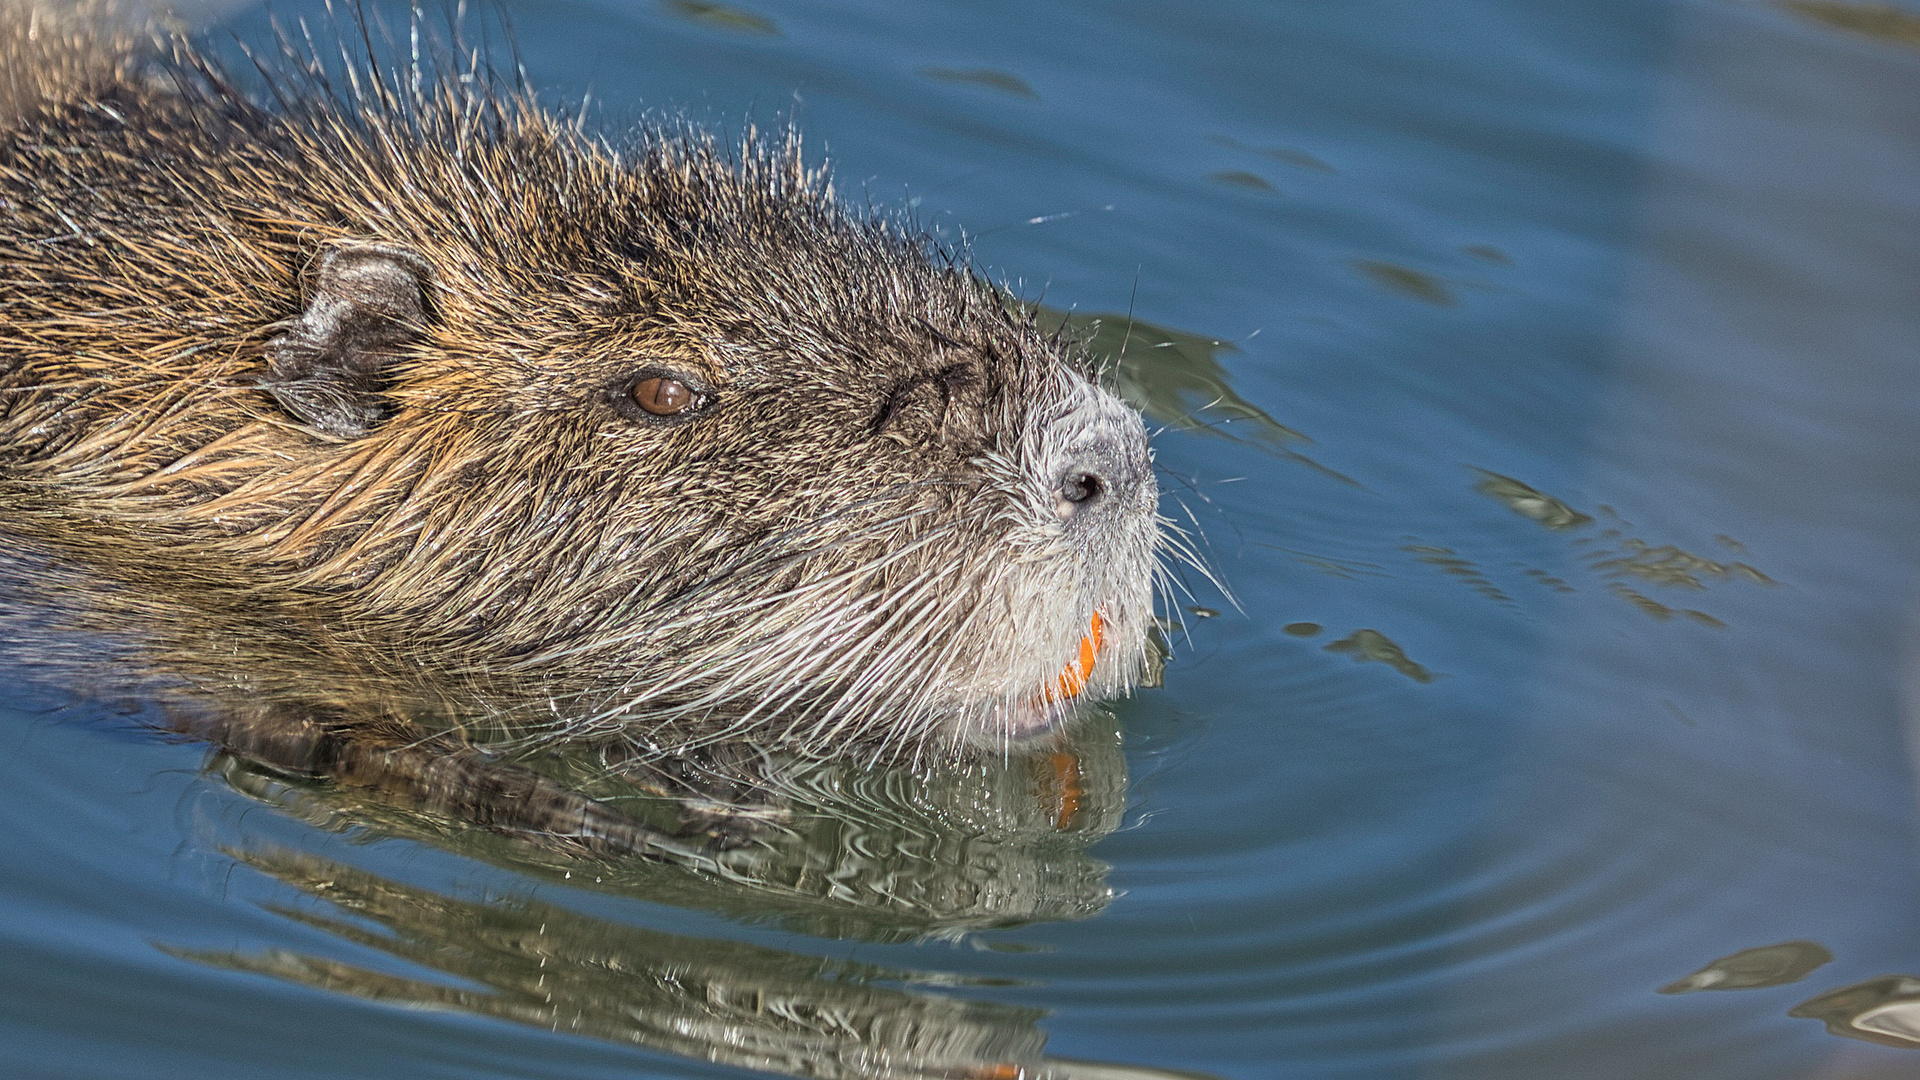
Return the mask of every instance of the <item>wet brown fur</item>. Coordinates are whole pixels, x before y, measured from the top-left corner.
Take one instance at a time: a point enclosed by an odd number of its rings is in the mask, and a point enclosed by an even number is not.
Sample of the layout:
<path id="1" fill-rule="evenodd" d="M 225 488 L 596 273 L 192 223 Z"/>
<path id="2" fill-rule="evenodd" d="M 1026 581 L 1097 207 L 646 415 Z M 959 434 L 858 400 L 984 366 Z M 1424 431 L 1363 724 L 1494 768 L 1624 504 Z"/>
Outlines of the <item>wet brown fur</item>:
<path id="1" fill-rule="evenodd" d="M 439 77 L 356 59 L 350 85 L 331 86 L 311 56 L 278 61 L 272 106 L 256 103 L 176 40 L 159 59 L 100 31 L 23 35 L 23 8 L 0 4 L 0 68 L 14 74 L 0 108 L 0 499 L 14 529 L 150 560 L 152 573 L 219 581 L 302 618 L 341 627 L 399 660 L 468 673 L 516 672 L 602 690 L 583 730 L 758 732 L 814 744 L 861 736 L 912 744 L 951 734 L 928 718 L 963 701 L 1031 698 L 1072 655 L 1092 609 L 1105 611 L 1112 640 L 1092 692 L 1124 691 L 1142 658 L 1154 537 L 1150 492 L 1106 547 L 1073 546 L 1048 521 L 1050 491 L 1029 465 L 1038 417 L 1088 391 L 1081 361 L 986 284 L 898 224 L 850 217 L 789 135 L 726 149 L 704 133 L 670 127 L 643 132 L 618 151 L 470 70 Z M 392 244 L 427 262 L 426 319 L 379 387 L 384 419 L 366 436 L 341 437 L 291 415 L 269 391 L 268 344 L 309 305 L 323 252 Z M 713 393 L 711 413 L 685 422 L 639 422 L 608 404 L 636 371 L 689 372 Z M 908 715 L 907 727 L 872 729 L 887 711 Z"/>

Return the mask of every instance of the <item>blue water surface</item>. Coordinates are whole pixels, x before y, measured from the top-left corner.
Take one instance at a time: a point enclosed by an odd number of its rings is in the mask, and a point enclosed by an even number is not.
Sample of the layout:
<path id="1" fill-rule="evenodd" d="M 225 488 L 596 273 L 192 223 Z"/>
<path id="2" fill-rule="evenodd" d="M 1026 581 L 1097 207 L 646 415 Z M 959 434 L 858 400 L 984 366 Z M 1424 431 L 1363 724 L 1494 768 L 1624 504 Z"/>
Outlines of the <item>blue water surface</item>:
<path id="1" fill-rule="evenodd" d="M 1038 1009 L 1049 1055 L 1225 1077 L 1835 1080 L 1920 1076 L 1920 1053 L 1833 1035 L 1786 1010 L 1824 990 L 1920 967 L 1912 729 L 1920 492 L 1920 32 L 1920 9 L 1736 0 L 993 3 L 566 1 L 506 4 L 527 76 L 549 103 L 591 98 L 590 121 L 611 133 L 654 110 L 733 130 L 792 123 L 833 166 L 842 198 L 902 207 L 1023 295 L 1065 312 L 1122 313 L 1207 340 L 1235 395 L 1303 439 L 1195 403 L 1155 439 L 1167 514 L 1194 533 L 1228 595 L 1190 571 L 1165 684 L 1120 705 L 1133 784 L 1123 827 L 1094 847 L 1119 895 L 1098 917 L 898 944 L 834 940 L 709 912 L 574 889 L 407 841 L 327 832 L 252 801 L 201 770 L 205 749 L 146 736 L 139 716 L 23 692 L 0 710 L 0 1072 L 17 1077 L 683 1077 L 757 1073 L 448 1010 L 410 1010 L 182 959 L 179 949 L 284 950 L 378 965 L 374 950 L 280 914 L 295 892 L 227 854 L 236 838 L 305 851 L 463 896 L 527 896 L 620 924 L 937 974 L 970 998 Z M 1835 960 L 1789 986 L 1662 996 L 1655 991 L 1719 957 L 1794 939 L 1818 942 Z M 240 40 L 265 40 L 270 13 L 246 8 L 223 17 Z M 319 17 L 319 5 L 284 4 L 278 18 Z"/>

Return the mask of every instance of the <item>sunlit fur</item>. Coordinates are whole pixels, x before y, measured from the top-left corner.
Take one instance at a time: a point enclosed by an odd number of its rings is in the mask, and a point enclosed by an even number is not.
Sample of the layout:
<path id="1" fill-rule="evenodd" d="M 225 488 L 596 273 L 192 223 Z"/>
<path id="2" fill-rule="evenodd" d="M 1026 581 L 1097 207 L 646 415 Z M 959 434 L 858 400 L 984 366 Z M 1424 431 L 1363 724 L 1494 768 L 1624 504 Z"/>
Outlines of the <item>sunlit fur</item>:
<path id="1" fill-rule="evenodd" d="M 855 744 L 911 750 L 1004 745 L 1059 710 L 1044 702 L 1098 609 L 1108 631 L 1086 698 L 1126 692 L 1143 666 L 1160 534 L 1140 419 L 1094 384 L 1072 345 L 1040 331 L 1020 307 L 899 222 L 848 215 L 792 137 L 747 137 L 732 150 L 695 129 L 654 127 L 610 147 L 466 65 L 404 64 L 390 71 L 356 53 L 332 82 L 310 52 L 288 49 L 259 104 L 176 42 L 164 61 L 120 53 L 16 93 L 0 164 L 0 500 L 29 492 L 70 539 L 107 526 L 137 530 L 158 564 L 235 579 L 261 598 L 353 630 L 403 665 L 541 680 L 572 695 L 554 736 L 621 735 L 662 746 L 748 735 L 824 752 Z M 264 342 L 301 310 L 320 251 L 365 240 L 407 247 L 432 264 L 429 323 L 387 387 L 391 414 L 367 436 L 340 440 L 301 425 L 258 386 Z M 1089 436 L 1121 448 L 1140 478 L 1105 516 L 1068 527 L 1057 513 L 1060 471 Z M 663 366 L 697 376 L 714 405 L 693 420 L 648 424 L 609 408 L 606 389 L 634 371 Z"/>

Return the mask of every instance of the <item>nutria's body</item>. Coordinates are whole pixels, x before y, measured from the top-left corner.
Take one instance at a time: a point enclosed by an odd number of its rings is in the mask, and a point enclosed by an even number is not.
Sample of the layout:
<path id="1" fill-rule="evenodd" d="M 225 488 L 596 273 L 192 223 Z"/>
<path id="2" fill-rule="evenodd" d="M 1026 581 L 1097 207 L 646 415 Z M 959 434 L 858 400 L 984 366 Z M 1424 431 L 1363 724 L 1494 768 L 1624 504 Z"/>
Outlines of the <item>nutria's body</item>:
<path id="1" fill-rule="evenodd" d="M 1079 686 L 1060 678 L 1092 644 L 1091 695 L 1125 691 L 1144 658 L 1157 539 L 1154 487 L 1140 418 L 1094 384 L 1078 359 L 990 288 L 896 225 L 850 218 L 788 140 L 727 153 L 697 133 L 652 131 L 619 155 L 515 95 L 361 68 L 356 91 L 333 94 L 286 73 L 271 109 L 248 100 L 192 56 L 166 61 L 22 32 L 20 9 L 1 3 L 0 64 L 14 73 L 0 112 L 0 524 L 155 573 L 244 586 L 261 605 L 375 641 L 389 663 L 596 687 L 595 708 L 571 714 L 567 732 L 709 740 L 740 733 L 801 746 L 998 744 L 1046 727 Z"/>

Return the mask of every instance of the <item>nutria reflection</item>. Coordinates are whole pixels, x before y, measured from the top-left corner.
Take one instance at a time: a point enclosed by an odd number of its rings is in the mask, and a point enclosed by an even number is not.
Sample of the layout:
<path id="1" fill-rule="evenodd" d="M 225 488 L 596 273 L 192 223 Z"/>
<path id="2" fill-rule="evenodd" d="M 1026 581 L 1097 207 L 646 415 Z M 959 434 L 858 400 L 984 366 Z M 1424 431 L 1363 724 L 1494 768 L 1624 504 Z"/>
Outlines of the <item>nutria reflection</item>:
<path id="1" fill-rule="evenodd" d="M 327 957 L 276 949 L 253 953 L 159 946 L 176 957 L 388 1003 L 449 1009 L 741 1067 L 826 1080 L 899 1077 L 992 1080 L 1176 1080 L 1201 1074 L 1047 1057 L 1041 1010 L 995 1002 L 947 985 L 939 994 L 921 989 L 928 975 L 791 953 L 750 944 L 668 934 L 607 922 L 538 900 L 498 896 L 470 901 L 298 853 L 263 848 L 234 853 L 242 862 L 329 906 L 273 906 L 290 919 L 458 980 L 460 985 L 385 973 Z"/>

